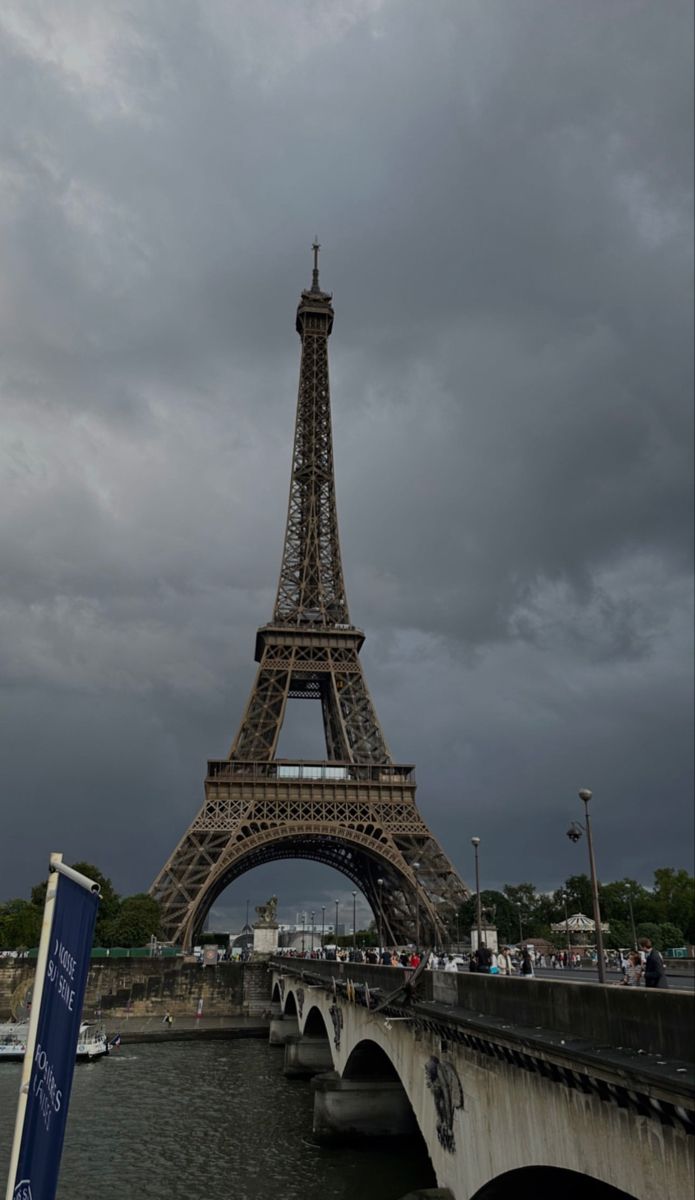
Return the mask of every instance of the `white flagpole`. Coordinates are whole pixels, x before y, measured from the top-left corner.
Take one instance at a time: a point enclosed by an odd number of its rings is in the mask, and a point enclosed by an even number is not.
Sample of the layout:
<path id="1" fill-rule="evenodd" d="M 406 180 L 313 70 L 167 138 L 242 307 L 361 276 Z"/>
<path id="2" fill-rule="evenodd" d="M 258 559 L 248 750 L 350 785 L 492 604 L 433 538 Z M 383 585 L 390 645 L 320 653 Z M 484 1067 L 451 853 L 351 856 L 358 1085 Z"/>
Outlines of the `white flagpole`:
<path id="1" fill-rule="evenodd" d="M 28 1095 L 30 1077 L 32 1069 L 38 1023 L 50 944 L 51 929 L 55 903 L 59 880 L 59 868 L 62 864 L 62 854 L 53 852 L 50 856 L 50 867 L 38 952 L 27 1041 L 23 1065 L 6 1194 L 6 1200 L 12 1200 Z"/>

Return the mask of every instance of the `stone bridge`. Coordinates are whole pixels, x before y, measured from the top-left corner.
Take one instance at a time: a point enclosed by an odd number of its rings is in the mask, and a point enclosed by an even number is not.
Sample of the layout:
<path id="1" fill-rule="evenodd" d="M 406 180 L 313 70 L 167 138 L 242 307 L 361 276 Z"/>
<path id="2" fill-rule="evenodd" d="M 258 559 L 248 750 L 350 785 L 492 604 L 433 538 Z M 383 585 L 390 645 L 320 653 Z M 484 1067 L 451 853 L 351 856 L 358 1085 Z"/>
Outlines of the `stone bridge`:
<path id="1" fill-rule="evenodd" d="M 286 1075 L 314 1077 L 314 1136 L 327 1141 L 422 1135 L 441 1191 L 425 1193 L 460 1200 L 515 1200 L 527 1194 L 535 1200 L 652 1200 L 656 1196 L 692 1200 L 694 1179 L 695 1089 L 692 997 L 685 993 L 594 985 L 581 987 L 559 981 L 425 972 L 412 989 L 411 972 L 385 967 L 278 958 L 272 961 L 271 1043 L 284 1047 Z"/>

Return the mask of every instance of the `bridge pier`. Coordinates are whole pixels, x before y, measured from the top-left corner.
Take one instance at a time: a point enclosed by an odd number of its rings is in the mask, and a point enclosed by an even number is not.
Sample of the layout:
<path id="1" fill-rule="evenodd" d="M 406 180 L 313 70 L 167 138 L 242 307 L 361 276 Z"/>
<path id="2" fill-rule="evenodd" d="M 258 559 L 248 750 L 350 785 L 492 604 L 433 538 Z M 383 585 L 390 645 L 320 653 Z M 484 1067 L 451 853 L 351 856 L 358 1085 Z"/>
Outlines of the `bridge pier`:
<path id="1" fill-rule="evenodd" d="M 288 1038 L 285 1042 L 284 1075 L 290 1078 L 305 1078 L 333 1070 L 333 1063 L 329 1044 L 326 1037 L 301 1036 Z"/>
<path id="2" fill-rule="evenodd" d="M 269 1045 L 283 1046 L 290 1038 L 299 1036 L 298 1020 L 297 1016 L 271 1016 L 269 1032 Z"/>
<path id="3" fill-rule="evenodd" d="M 335 1071 L 315 1076 L 312 1082 L 314 1098 L 313 1133 L 320 1140 L 333 1143 L 344 1141 L 351 1142 L 375 1138 L 402 1137 L 411 1136 L 418 1128 L 404 1089 L 399 1081 L 374 1079 L 341 1079 Z"/>

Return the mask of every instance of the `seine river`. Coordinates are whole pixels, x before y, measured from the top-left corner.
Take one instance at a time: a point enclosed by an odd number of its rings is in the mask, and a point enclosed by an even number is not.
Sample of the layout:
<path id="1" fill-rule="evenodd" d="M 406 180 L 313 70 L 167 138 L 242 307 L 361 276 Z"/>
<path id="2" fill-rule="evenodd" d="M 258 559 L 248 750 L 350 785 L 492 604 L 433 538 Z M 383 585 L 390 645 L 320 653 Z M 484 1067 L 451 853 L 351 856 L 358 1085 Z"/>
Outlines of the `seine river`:
<path id="1" fill-rule="evenodd" d="M 354 1150 L 319 1148 L 311 1140 L 312 1095 L 309 1082 L 284 1079 L 282 1051 L 258 1039 L 215 1042 L 123 1045 L 106 1060 L 76 1066 L 62 1166 L 58 1200 L 188 1200 L 354 1200 L 397 1200 L 414 1187 L 432 1187 L 436 1184 L 426 1155 L 415 1148 Z M 4 1192 L 21 1064 L 0 1063 L 0 1195 Z"/>

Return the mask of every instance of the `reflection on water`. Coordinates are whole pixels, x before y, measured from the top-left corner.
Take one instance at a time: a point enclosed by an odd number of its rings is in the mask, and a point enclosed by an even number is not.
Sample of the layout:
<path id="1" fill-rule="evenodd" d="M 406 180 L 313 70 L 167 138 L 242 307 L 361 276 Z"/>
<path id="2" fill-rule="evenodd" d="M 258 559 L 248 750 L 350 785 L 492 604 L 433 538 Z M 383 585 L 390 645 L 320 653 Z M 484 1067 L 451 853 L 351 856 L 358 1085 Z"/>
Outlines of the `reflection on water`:
<path id="1" fill-rule="evenodd" d="M 414 1147 L 363 1150 L 319 1148 L 311 1142 L 312 1095 L 309 1081 L 284 1079 L 282 1052 L 261 1041 L 235 1041 L 123 1046 L 107 1059 L 76 1068 L 58 1200 L 129 1200 L 142 1195 L 154 1200 L 277 1200 L 353 1200 L 396 1200 L 415 1187 L 436 1186 L 428 1159 Z M 21 1064 L 0 1063 L 0 1193 L 4 1189 Z"/>

